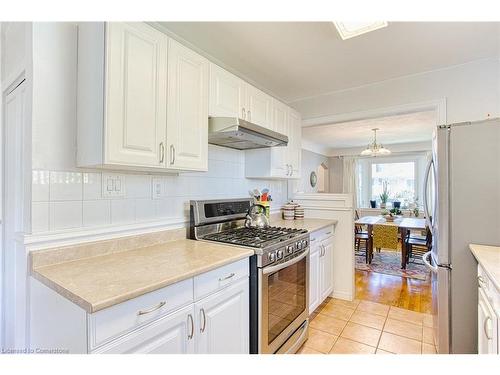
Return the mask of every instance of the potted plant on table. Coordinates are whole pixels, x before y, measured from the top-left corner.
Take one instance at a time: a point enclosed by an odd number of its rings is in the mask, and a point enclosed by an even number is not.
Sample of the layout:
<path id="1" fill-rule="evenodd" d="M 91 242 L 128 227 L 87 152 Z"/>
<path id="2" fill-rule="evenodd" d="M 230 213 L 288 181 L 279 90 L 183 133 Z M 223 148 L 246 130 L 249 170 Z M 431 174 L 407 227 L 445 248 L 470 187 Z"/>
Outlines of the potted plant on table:
<path id="1" fill-rule="evenodd" d="M 385 209 L 386 207 L 387 202 L 389 198 L 389 194 L 388 185 L 387 181 L 383 181 L 382 185 L 383 189 L 381 194 L 379 196 L 381 200 L 380 208 Z"/>

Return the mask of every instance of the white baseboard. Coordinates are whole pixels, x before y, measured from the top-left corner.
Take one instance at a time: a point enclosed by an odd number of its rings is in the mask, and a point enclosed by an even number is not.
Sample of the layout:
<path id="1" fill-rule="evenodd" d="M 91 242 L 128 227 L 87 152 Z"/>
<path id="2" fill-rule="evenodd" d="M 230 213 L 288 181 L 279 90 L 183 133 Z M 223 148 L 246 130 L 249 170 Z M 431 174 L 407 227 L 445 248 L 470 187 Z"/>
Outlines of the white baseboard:
<path id="1" fill-rule="evenodd" d="M 338 291 L 340 292 L 333 291 L 331 295 L 329 295 L 333 298 L 335 298 L 349 301 L 353 301 L 354 297 L 351 293 L 344 292 Z"/>

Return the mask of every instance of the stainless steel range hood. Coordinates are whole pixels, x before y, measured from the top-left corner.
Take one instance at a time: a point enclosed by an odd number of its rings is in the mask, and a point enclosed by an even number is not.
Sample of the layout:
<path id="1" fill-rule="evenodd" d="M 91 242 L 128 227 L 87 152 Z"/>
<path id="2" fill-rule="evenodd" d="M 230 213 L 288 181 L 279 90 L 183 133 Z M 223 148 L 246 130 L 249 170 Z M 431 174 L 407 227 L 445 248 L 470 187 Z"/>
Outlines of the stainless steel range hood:
<path id="1" fill-rule="evenodd" d="M 288 137 L 284 135 L 254 124 L 239 118 L 233 117 L 209 117 L 209 126 L 208 143 L 241 150 L 252 149 L 265 148 L 277 146 L 286 146 L 288 143 Z"/>

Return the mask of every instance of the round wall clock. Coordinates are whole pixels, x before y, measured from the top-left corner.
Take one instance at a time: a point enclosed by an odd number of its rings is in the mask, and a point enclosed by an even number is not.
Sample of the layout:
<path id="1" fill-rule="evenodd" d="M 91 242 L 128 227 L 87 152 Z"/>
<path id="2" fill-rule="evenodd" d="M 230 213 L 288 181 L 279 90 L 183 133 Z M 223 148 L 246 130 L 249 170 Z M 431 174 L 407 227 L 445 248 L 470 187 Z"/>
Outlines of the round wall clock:
<path id="1" fill-rule="evenodd" d="M 315 171 L 313 171 L 312 173 L 311 171 L 310 178 L 310 183 L 311 187 L 315 187 L 317 183 L 317 176 Z"/>

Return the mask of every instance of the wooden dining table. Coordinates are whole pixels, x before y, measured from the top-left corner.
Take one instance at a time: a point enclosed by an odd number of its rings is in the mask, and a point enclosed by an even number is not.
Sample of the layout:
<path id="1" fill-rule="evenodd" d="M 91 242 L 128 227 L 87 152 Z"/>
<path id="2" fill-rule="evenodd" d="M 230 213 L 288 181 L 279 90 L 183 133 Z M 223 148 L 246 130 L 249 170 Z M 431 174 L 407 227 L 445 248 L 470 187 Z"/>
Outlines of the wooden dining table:
<path id="1" fill-rule="evenodd" d="M 383 216 L 364 216 L 355 221 L 355 225 L 367 225 L 368 231 L 367 252 L 372 255 L 373 251 L 373 225 L 384 225 L 397 226 L 401 235 L 402 243 L 402 249 L 401 268 L 406 269 L 407 248 L 404 239 L 408 230 L 426 230 L 426 223 L 425 219 L 415 218 L 395 218 L 394 221 L 387 221 Z"/>

